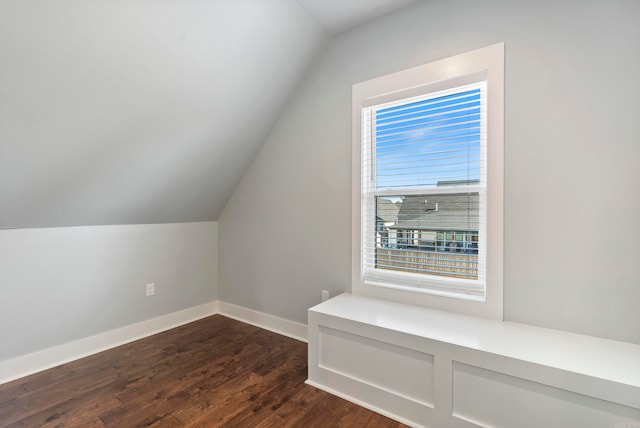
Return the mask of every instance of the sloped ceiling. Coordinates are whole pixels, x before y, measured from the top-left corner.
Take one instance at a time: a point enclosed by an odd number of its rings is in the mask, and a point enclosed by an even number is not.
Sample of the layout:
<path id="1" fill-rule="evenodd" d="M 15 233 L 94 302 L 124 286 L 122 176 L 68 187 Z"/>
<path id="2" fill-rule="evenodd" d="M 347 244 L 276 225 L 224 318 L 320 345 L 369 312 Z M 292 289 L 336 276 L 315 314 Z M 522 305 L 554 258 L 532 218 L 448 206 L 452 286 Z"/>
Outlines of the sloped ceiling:
<path id="1" fill-rule="evenodd" d="M 286 104 L 300 77 L 329 36 L 313 16 L 295 0 L 29 0 L 7 0 L 0 2 L 0 228 L 176 222 L 216 220 L 251 161 Z"/>
<path id="2" fill-rule="evenodd" d="M 388 13 L 392 11 L 406 6 L 419 0 L 298 0 L 299 3 L 315 16 L 318 21 L 332 34 L 337 34 L 343 31 Z"/>

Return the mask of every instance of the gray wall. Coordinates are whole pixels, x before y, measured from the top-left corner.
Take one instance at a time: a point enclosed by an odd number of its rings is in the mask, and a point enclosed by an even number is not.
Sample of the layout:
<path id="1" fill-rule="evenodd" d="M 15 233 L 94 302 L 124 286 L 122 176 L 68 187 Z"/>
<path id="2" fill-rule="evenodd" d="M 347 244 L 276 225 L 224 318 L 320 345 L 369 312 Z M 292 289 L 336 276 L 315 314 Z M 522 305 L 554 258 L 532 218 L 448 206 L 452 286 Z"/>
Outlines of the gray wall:
<path id="1" fill-rule="evenodd" d="M 0 232 L 0 361 L 19 356 L 216 300 L 217 296 L 217 222 L 212 222 L 192 223 L 5 230 Z M 145 283 L 155 282 L 156 294 L 151 297 L 145 297 Z"/>
<path id="2" fill-rule="evenodd" d="M 299 322 L 306 322 L 306 309 L 320 301 L 320 289 L 330 289 L 333 294 L 350 289 L 350 256 L 351 84 L 501 41 L 506 42 L 505 298 L 504 307 L 507 320 L 638 343 L 640 339 L 640 247 L 635 229 L 640 213 L 640 167 L 640 103 L 640 56 L 640 1 L 540 1 L 534 2 L 451 0 L 429 0 L 336 37 L 318 59 L 232 197 L 220 219 L 220 299 Z"/>

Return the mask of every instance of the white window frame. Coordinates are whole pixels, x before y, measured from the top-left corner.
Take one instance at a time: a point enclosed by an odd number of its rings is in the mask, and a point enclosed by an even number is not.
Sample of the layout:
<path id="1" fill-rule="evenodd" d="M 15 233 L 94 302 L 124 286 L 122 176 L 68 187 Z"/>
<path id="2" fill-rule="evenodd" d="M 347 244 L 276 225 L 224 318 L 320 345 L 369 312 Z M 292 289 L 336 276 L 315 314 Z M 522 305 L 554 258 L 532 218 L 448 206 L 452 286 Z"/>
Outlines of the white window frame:
<path id="1" fill-rule="evenodd" d="M 369 165 L 362 165 L 361 189 L 362 201 L 361 251 L 363 264 L 362 271 L 365 283 L 384 287 L 405 288 L 423 287 L 422 292 L 472 300 L 484 300 L 486 282 L 484 264 L 486 258 L 485 237 L 485 217 L 486 171 L 486 104 L 481 105 L 480 156 L 480 180 L 479 184 L 456 185 L 411 187 L 400 189 L 395 188 L 381 190 L 377 188 L 375 168 L 376 164 L 375 160 Z M 462 194 L 464 193 L 478 193 L 480 206 L 479 215 L 479 230 L 480 244 L 477 255 L 478 265 L 478 278 L 468 279 L 387 270 L 374 268 L 375 260 L 375 243 L 371 238 L 375 233 L 375 196 L 409 196 L 445 194 Z M 365 145 L 369 147 L 369 154 L 363 157 L 374 156 L 376 141 L 373 123 L 378 111 L 393 106 L 411 104 L 417 101 L 437 98 L 477 89 L 481 91 L 481 100 L 486 96 L 486 80 L 483 73 L 477 75 L 478 82 L 461 86 L 454 86 L 443 91 L 430 91 L 418 97 L 402 98 L 398 101 L 363 108 L 362 151 L 366 153 Z M 412 237 L 416 232 L 410 231 Z"/>
<path id="2" fill-rule="evenodd" d="M 352 292 L 356 294 L 494 319 L 503 319 L 503 215 L 504 175 L 504 44 L 500 43 L 353 85 L 353 112 L 352 239 Z M 460 282 L 448 280 L 433 281 L 433 276 L 420 286 L 405 286 L 379 281 L 365 280 L 363 261 L 363 235 L 371 226 L 362 223 L 363 214 L 362 169 L 368 167 L 361 164 L 363 134 L 370 131 L 363 129 L 363 111 L 369 107 L 424 95 L 476 83 L 486 81 L 487 115 L 486 128 L 487 146 L 485 151 L 487 164 L 485 193 L 486 213 L 485 230 L 486 235 L 484 293 L 469 293 L 459 286 Z"/>

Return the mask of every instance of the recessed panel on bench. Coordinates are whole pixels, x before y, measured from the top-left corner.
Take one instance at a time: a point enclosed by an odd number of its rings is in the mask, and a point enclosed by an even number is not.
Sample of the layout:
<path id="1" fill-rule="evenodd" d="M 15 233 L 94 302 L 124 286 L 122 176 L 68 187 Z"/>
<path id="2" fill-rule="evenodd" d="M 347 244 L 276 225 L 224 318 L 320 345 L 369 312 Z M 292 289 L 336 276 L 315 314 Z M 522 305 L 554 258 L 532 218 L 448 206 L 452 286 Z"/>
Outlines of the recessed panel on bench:
<path id="1" fill-rule="evenodd" d="M 320 326 L 319 366 L 324 369 L 377 388 L 428 406 L 433 407 L 433 373 L 434 359 L 433 355 L 417 351 L 326 327 Z"/>
<path id="2" fill-rule="evenodd" d="M 453 362 L 453 413 L 455 417 L 486 427 L 521 428 L 565 428 L 569 427 L 592 428 L 640 427 L 640 410 L 616 404 L 580 394 L 465 364 Z"/>

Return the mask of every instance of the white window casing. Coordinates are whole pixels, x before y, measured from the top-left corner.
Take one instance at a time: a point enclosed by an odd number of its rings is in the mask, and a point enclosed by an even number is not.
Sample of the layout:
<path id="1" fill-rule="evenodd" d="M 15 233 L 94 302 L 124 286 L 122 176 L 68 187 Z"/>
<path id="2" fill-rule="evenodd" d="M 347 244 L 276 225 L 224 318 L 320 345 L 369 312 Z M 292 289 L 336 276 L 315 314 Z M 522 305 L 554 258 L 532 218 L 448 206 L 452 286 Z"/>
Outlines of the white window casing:
<path id="1" fill-rule="evenodd" d="M 502 320 L 503 240 L 504 79 L 504 44 L 497 44 L 357 84 L 353 88 L 353 179 L 352 293 Z M 475 142 L 465 145 L 454 138 L 465 125 L 469 129 L 467 137 Z M 411 207 L 418 215 L 406 217 Z M 458 266 L 453 274 L 448 272 L 453 265 Z M 405 135 L 415 135 L 416 139 L 407 140 Z M 385 212 L 394 214 L 382 218 Z"/>

